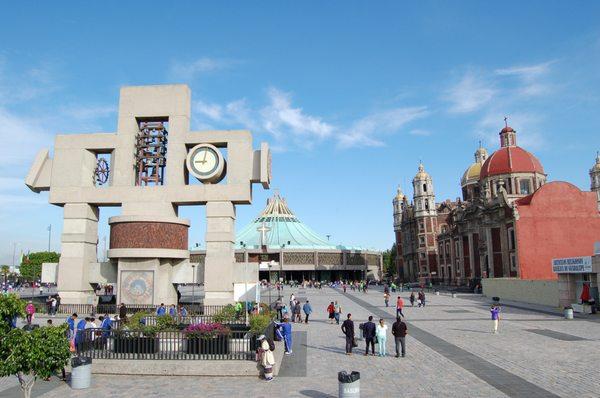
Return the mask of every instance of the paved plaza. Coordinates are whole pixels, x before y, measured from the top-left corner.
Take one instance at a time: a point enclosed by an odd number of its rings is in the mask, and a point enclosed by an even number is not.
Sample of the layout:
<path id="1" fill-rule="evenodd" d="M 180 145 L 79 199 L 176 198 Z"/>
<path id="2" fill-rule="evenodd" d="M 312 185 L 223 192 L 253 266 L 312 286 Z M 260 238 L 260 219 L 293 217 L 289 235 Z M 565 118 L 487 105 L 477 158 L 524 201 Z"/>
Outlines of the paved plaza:
<path id="1" fill-rule="evenodd" d="M 356 329 L 370 314 L 377 318 L 384 316 L 390 325 L 396 309 L 384 307 L 381 290 L 372 289 L 367 294 L 349 291 L 345 294 L 338 289 L 285 289 L 284 293 L 286 299 L 292 291 L 301 298 L 309 298 L 314 310 L 313 319 L 308 325 L 294 325 L 294 355 L 284 357 L 280 375 L 270 384 L 252 377 L 240 378 L 167 377 L 93 376 L 93 389 L 101 389 L 105 397 L 138 397 L 142 394 L 147 397 L 190 397 L 194 396 L 229 397 L 239 394 L 251 397 L 289 396 L 294 397 L 337 397 L 337 371 L 354 370 L 361 372 L 361 396 L 462 397 L 595 397 L 599 396 L 595 369 L 600 360 L 600 323 L 590 319 L 563 320 L 560 316 L 512 307 L 504 307 L 499 335 L 490 334 L 489 305 L 485 298 L 469 295 L 450 296 L 429 294 L 426 308 L 408 307 L 405 311 L 409 329 L 406 358 L 364 356 L 363 340 L 353 356 L 344 355 L 344 339 L 339 326 L 328 324 L 325 308 L 330 301 L 337 300 L 345 313 L 352 312 Z M 92 392 L 71 390 L 66 384 L 37 382 L 42 394 L 34 394 L 45 398 L 72 397 L 88 397 Z M 18 396 L 15 387 L 0 391 L 0 397 Z M 394 353 L 393 338 L 388 336 L 387 353 Z M 400 293 L 408 304 L 409 292 Z M 6 379 L 0 386 L 8 387 Z"/>

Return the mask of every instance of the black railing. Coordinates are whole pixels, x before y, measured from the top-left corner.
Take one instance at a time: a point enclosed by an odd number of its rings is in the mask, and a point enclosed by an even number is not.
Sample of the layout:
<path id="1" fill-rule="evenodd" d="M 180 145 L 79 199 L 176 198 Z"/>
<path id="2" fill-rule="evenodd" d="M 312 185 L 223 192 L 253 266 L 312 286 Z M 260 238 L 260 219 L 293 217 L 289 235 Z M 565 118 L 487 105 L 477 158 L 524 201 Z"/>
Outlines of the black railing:
<path id="1" fill-rule="evenodd" d="M 110 314 L 119 314 L 119 307 L 115 304 L 101 304 L 97 305 L 87 304 L 60 304 L 56 310 L 57 314 L 71 314 L 76 313 L 79 315 L 87 315 L 94 314 L 99 315 L 107 313 Z M 182 304 L 189 315 L 215 315 L 222 311 L 225 306 L 221 305 L 204 305 L 201 303 L 196 303 L 192 304 Z M 141 311 L 155 313 L 158 307 L 153 305 L 126 305 L 127 314 L 131 315 Z M 38 303 L 35 310 L 39 313 L 47 314 L 48 310 L 47 306 Z M 167 307 L 167 315 L 169 310 Z"/>
<path id="2" fill-rule="evenodd" d="M 193 315 L 191 316 L 179 316 L 171 317 L 175 324 L 183 324 L 187 325 L 192 324 L 206 323 L 210 323 L 214 322 L 214 315 Z M 229 325 L 245 325 L 245 321 L 243 316 L 233 319 L 226 320 L 222 320 L 218 323 Z M 158 316 L 153 315 L 142 318 L 146 326 L 156 326 Z"/>
<path id="3" fill-rule="evenodd" d="M 256 337 L 247 331 L 233 331 L 227 336 L 220 336 L 209 338 L 198 337 L 181 331 L 173 331 L 144 334 L 138 331 L 116 330 L 86 329 L 79 333 L 76 339 L 77 354 L 97 359 L 164 360 L 254 360 L 257 346 Z"/>

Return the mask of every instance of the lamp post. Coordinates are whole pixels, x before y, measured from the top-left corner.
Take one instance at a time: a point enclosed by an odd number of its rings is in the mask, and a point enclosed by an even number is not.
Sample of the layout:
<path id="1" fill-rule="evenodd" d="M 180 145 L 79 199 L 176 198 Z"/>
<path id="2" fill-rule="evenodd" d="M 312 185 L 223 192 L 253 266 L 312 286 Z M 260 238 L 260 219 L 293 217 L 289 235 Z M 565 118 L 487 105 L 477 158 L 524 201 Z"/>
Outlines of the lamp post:
<path id="1" fill-rule="evenodd" d="M 192 264 L 192 275 L 193 273 L 192 284 L 192 305 L 194 304 L 195 300 L 195 285 L 196 281 L 195 272 L 195 264 Z"/>
<path id="2" fill-rule="evenodd" d="M 51 234 L 52 226 L 51 224 L 47 227 L 48 233 L 48 252 L 50 252 L 51 244 Z"/>

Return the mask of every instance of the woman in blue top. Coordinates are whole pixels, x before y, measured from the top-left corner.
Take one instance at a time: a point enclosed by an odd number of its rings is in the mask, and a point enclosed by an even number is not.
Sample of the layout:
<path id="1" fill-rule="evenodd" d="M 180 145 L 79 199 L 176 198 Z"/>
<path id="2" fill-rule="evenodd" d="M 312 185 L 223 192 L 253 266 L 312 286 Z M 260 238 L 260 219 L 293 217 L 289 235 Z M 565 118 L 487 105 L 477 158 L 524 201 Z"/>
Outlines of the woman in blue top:
<path id="1" fill-rule="evenodd" d="M 500 316 L 499 315 L 500 311 L 500 307 L 497 305 L 492 305 L 491 310 L 490 308 L 492 323 L 493 321 L 493 333 L 497 335 Z"/>

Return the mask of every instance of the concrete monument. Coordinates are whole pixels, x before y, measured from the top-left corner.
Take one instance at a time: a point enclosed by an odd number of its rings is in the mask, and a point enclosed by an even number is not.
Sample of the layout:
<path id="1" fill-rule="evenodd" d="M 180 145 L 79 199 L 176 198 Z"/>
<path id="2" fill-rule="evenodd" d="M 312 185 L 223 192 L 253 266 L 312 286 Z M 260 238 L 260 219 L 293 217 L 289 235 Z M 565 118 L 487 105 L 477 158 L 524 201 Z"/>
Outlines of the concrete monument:
<path id="1" fill-rule="evenodd" d="M 268 190 L 271 176 L 271 159 L 268 144 L 262 143 L 259 150 L 253 149 L 251 132 L 245 131 L 189 131 L 191 92 L 187 85 L 125 87 L 121 89 L 117 133 L 61 134 L 56 136 L 53 159 L 46 148 L 38 153 L 25 181 L 33 192 L 49 191 L 49 203 L 64 207 L 61 257 L 56 269 L 44 266 L 44 279 L 56 279 L 63 303 L 90 303 L 94 302 L 93 283 L 111 282 L 117 284 L 117 300 L 132 304 L 176 303 L 177 299 L 175 284 L 199 282 L 189 261 L 188 234 L 189 221 L 178 216 L 179 206 L 206 205 L 206 256 L 204 270 L 205 304 L 220 304 L 233 301 L 234 282 L 240 282 L 236 276 L 234 253 L 235 227 L 235 205 L 252 203 L 252 183 L 260 183 Z M 109 262 L 97 263 L 97 229 L 99 209 L 104 206 L 122 206 L 122 215 L 109 218 L 110 232 Z"/>

